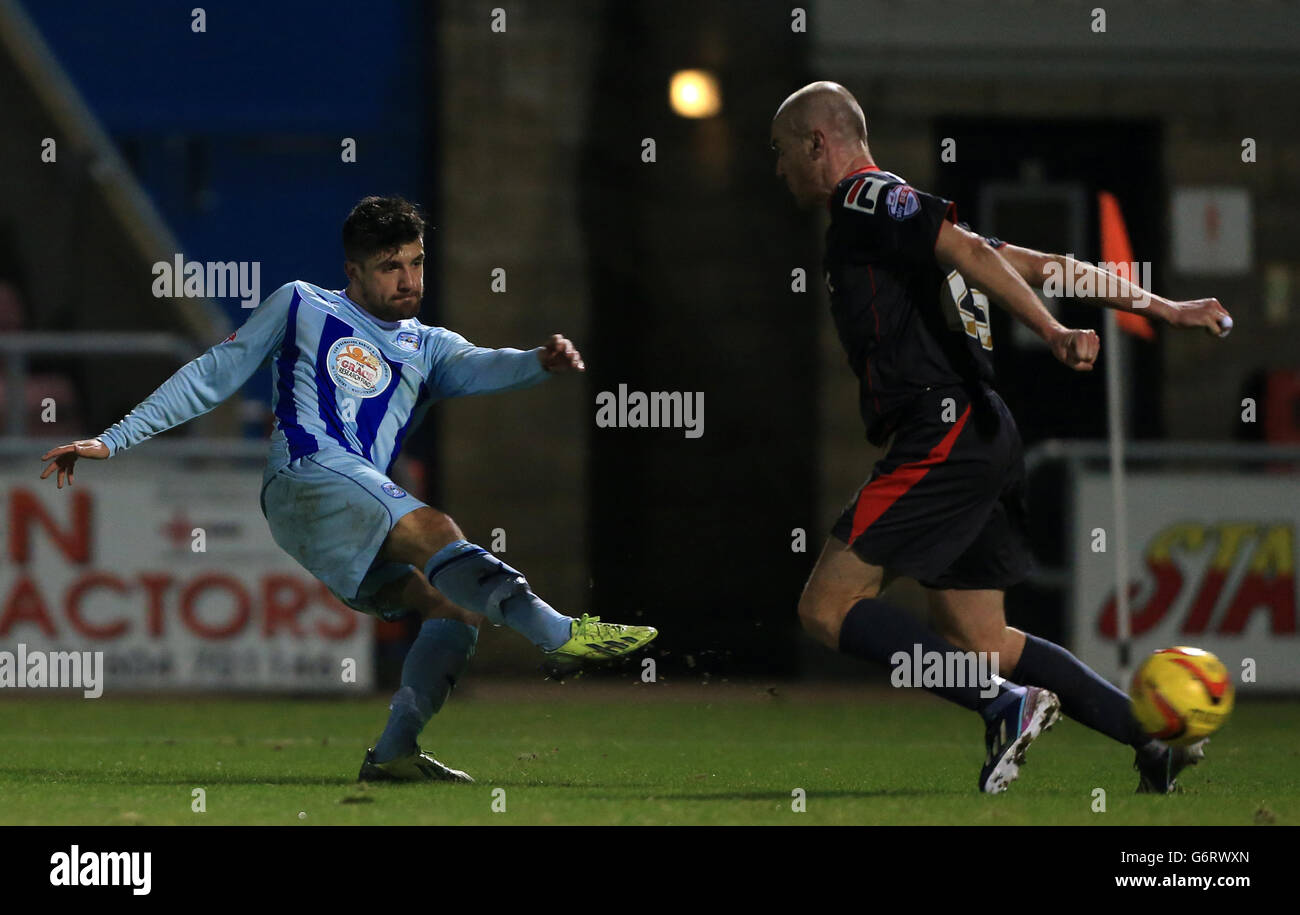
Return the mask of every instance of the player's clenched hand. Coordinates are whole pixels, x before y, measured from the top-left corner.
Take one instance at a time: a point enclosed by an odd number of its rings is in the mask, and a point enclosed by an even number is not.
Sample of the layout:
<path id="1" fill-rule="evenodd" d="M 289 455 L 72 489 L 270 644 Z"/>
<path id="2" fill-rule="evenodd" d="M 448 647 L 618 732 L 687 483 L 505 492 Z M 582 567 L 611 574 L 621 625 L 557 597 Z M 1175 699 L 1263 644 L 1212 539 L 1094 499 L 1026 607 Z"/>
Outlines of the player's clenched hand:
<path id="1" fill-rule="evenodd" d="M 1229 314 L 1216 298 L 1170 302 L 1166 317 L 1167 322 L 1173 327 L 1202 327 L 1213 336 L 1220 337 L 1227 336 L 1232 327 L 1232 320 Z"/>
<path id="2" fill-rule="evenodd" d="M 538 353 L 540 363 L 547 371 L 555 373 L 573 371 L 585 371 L 585 365 L 580 354 L 571 341 L 556 333 L 544 345 L 542 351 Z"/>
<path id="3" fill-rule="evenodd" d="M 99 438 L 88 440 L 84 440 L 58 447 L 49 451 L 41 457 L 41 461 L 54 459 L 43 471 L 40 478 L 45 479 L 58 468 L 57 488 L 62 489 L 65 474 L 70 487 L 73 481 L 73 469 L 78 456 L 94 459 L 106 459 L 110 456 L 107 447 Z"/>
<path id="4" fill-rule="evenodd" d="M 1053 355 L 1064 364 L 1077 371 L 1091 371 L 1099 351 L 1099 338 L 1094 330 L 1072 330 L 1063 328 L 1049 340 Z"/>

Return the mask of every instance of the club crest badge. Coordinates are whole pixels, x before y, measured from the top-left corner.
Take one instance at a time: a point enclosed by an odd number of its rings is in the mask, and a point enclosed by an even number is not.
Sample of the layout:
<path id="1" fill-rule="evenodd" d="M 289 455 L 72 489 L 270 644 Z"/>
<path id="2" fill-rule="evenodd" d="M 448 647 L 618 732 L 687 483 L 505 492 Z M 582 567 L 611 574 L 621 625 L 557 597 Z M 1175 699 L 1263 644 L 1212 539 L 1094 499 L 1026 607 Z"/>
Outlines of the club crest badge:
<path id="1" fill-rule="evenodd" d="M 919 199 L 915 191 L 909 186 L 904 184 L 891 187 L 886 196 L 886 206 L 891 216 L 897 220 L 903 220 L 914 214 L 919 208 Z"/>
<path id="2" fill-rule="evenodd" d="M 399 331 L 393 339 L 393 342 L 396 347 L 402 350 L 413 353 L 419 350 L 420 342 L 420 338 L 418 332 L 408 331 Z"/>
<path id="3" fill-rule="evenodd" d="M 330 376 L 338 387 L 358 397 L 369 398 L 379 395 L 387 388 L 392 376 L 392 369 L 377 348 L 367 341 L 356 337 L 344 337 L 335 342 L 330 348 L 326 357 L 327 369 Z"/>

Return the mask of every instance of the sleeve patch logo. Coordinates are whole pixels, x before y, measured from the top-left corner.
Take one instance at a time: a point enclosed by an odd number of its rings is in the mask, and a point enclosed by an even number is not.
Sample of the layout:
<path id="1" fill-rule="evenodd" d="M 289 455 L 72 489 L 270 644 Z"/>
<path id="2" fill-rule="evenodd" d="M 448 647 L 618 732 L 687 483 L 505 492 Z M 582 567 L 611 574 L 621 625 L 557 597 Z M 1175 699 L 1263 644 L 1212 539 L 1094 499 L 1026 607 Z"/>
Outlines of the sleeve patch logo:
<path id="1" fill-rule="evenodd" d="M 897 220 L 903 220 L 913 215 L 918 211 L 920 204 L 919 198 L 914 190 L 906 184 L 893 187 L 889 190 L 886 196 L 886 206 L 891 216 Z"/>
<path id="2" fill-rule="evenodd" d="M 381 486 L 382 490 L 390 496 L 396 499 L 403 498 L 406 494 L 406 492 L 392 482 L 386 482 Z"/>
<path id="3" fill-rule="evenodd" d="M 343 337 L 330 347 L 326 359 L 328 373 L 337 386 L 350 394 L 364 398 L 376 397 L 387 388 L 392 375 L 391 368 L 376 347 L 367 341 L 357 337 Z"/>

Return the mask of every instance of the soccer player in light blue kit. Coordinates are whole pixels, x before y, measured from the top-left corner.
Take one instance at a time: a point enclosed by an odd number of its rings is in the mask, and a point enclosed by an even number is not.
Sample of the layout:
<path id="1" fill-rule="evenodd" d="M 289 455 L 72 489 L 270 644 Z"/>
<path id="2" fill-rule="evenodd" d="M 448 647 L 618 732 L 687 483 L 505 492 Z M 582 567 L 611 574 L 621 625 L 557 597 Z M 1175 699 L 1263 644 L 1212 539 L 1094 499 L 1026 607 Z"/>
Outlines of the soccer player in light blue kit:
<path id="1" fill-rule="evenodd" d="M 519 631 L 563 667 L 586 660 L 617 657 L 641 648 L 657 635 L 655 628 L 602 623 L 598 617 L 562 615 L 533 593 L 523 575 L 468 540 L 450 516 L 420 502 L 388 478 L 406 435 L 437 399 L 527 388 L 555 373 L 584 371 L 585 365 L 571 342 L 558 334 L 534 350 L 480 348 L 451 331 L 417 321 L 423 290 L 424 222 L 414 206 L 401 198 L 367 197 L 355 206 L 342 228 L 349 287 L 332 292 L 301 281 L 286 284 L 263 301 L 240 329 L 183 367 L 123 419 L 98 437 L 50 450 L 42 480 L 58 469 L 57 487 L 71 481 L 77 457 L 103 459 L 209 411 L 237 391 L 266 359 L 272 360 L 275 425 L 261 491 L 261 507 L 276 542 L 351 608 L 389 620 L 414 611 L 425 620 L 408 654 L 386 728 L 362 764 L 359 780 L 473 780 L 421 751 L 416 739 L 428 720 L 441 708 L 473 653 L 483 618 Z"/>

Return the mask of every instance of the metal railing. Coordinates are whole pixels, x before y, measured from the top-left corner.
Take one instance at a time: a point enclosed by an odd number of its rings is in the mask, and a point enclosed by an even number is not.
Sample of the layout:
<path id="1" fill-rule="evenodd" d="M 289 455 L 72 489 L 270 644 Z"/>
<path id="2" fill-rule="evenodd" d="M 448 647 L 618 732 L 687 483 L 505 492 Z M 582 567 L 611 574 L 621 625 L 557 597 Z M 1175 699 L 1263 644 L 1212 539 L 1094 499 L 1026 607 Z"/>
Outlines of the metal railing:
<path id="1" fill-rule="evenodd" d="M 141 455 L 151 458 L 174 459 L 193 461 L 208 459 L 223 461 L 265 461 L 269 443 L 265 440 L 229 438 L 193 437 L 189 438 L 155 438 L 115 455 L 113 461 L 130 460 Z M 41 456 L 54 448 L 68 443 L 67 438 L 33 437 L 0 437 L 0 460 L 15 460 L 30 459 L 34 467 Z"/>
<path id="2" fill-rule="evenodd" d="M 4 437 L 11 440 L 22 437 L 25 417 L 26 401 L 23 395 L 31 356 L 48 355 L 91 356 L 125 356 L 158 355 L 175 357 L 182 365 L 197 356 L 194 344 L 179 335 L 160 332 L 22 332 L 0 336 L 0 357 L 4 359 L 6 386 L 9 401 L 4 424 Z"/>

